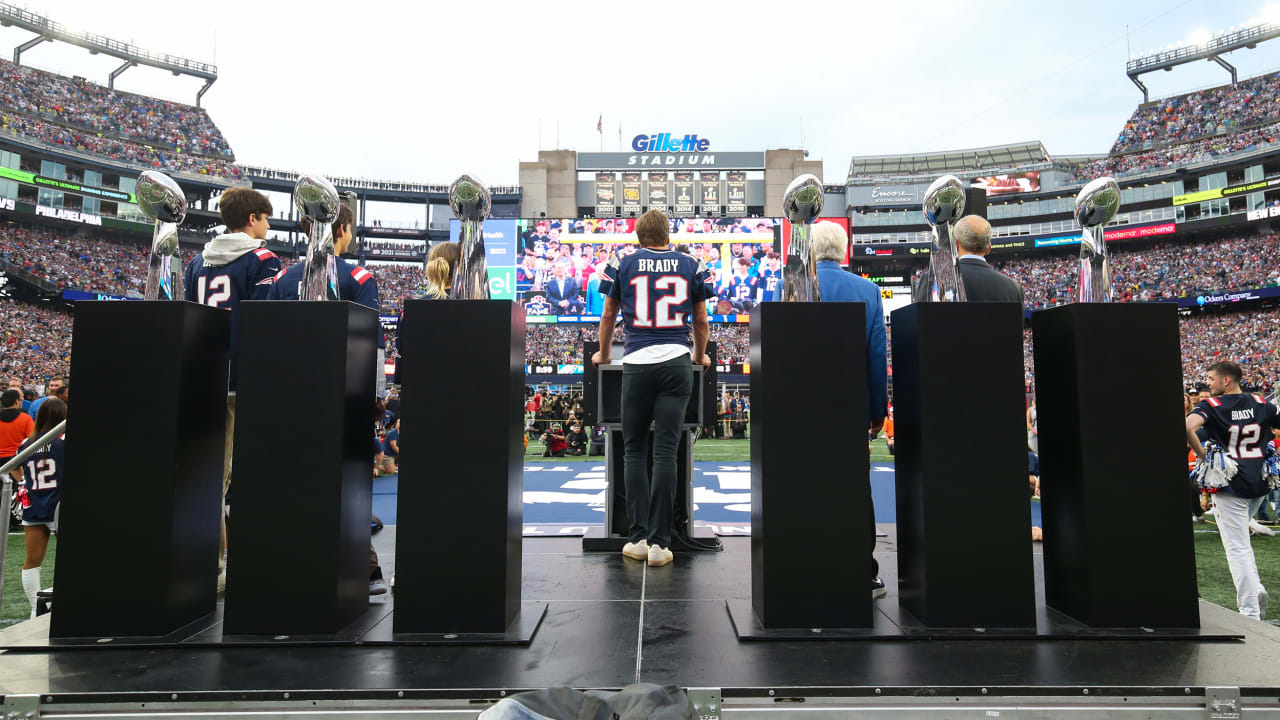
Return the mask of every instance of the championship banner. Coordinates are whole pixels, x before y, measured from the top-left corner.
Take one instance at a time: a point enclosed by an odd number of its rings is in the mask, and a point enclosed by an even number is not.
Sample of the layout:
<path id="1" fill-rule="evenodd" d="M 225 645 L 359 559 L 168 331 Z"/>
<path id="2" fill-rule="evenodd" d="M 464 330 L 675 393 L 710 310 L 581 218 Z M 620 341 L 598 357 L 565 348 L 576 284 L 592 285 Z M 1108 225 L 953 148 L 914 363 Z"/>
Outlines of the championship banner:
<path id="1" fill-rule="evenodd" d="M 693 184 L 694 172 L 675 172 L 674 177 L 674 199 L 672 216 L 679 217 L 692 217 L 695 213 L 694 190 Z"/>
<path id="2" fill-rule="evenodd" d="M 616 175 L 612 173 L 596 173 L 596 192 L 595 213 L 596 217 L 612 217 L 616 215 Z"/>
<path id="3" fill-rule="evenodd" d="M 746 195 L 746 173 L 742 171 L 729 171 L 726 176 L 726 183 L 727 191 L 726 195 L 727 205 L 726 214 L 731 217 L 745 216 L 747 212 Z"/>
<path id="4" fill-rule="evenodd" d="M 622 175 L 622 197 L 621 212 L 623 216 L 639 215 L 641 211 L 641 173 L 625 172 Z"/>
<path id="5" fill-rule="evenodd" d="M 719 200 L 720 180 L 719 173 L 700 173 L 701 205 L 700 214 L 709 218 L 720 215 L 720 204 Z"/>
<path id="6" fill-rule="evenodd" d="M 668 209 L 668 182 L 666 173 L 648 173 L 648 209 L 653 210 L 658 210 L 665 213 Z"/>

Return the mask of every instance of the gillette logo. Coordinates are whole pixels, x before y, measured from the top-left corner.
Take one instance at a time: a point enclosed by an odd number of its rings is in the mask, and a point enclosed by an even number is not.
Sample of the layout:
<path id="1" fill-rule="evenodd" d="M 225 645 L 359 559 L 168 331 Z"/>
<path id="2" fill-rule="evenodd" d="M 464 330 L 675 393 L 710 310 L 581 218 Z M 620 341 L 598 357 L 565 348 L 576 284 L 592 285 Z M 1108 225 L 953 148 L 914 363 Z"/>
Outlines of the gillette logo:
<path id="1" fill-rule="evenodd" d="M 638 135 L 633 139 L 632 147 L 635 152 L 705 152 L 709 147 L 709 139 L 699 139 L 697 135 L 688 135 L 678 138 L 669 133 L 661 133 L 652 135 Z"/>

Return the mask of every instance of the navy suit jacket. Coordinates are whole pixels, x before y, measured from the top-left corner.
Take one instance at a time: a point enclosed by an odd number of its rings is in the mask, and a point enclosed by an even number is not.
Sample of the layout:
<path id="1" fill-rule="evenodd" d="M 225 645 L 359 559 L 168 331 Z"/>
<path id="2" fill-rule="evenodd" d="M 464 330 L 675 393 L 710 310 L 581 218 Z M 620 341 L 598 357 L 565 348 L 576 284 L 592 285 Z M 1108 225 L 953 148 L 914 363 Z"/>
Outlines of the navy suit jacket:
<path id="1" fill-rule="evenodd" d="M 866 308 L 866 328 L 869 418 L 873 423 L 886 417 L 888 397 L 887 388 L 887 364 L 886 329 L 880 291 L 877 285 L 866 279 L 845 270 L 837 263 L 832 261 L 819 261 L 817 265 L 817 275 L 821 300 L 825 302 L 863 302 Z"/>
<path id="2" fill-rule="evenodd" d="M 564 294 L 560 294 L 558 285 L 560 281 L 553 277 L 549 278 L 545 282 L 545 288 L 548 301 L 555 307 L 559 308 L 558 303 L 562 300 L 579 300 L 578 296 L 581 291 L 580 283 L 574 278 L 570 276 L 566 276 L 564 280 L 565 286 Z"/>

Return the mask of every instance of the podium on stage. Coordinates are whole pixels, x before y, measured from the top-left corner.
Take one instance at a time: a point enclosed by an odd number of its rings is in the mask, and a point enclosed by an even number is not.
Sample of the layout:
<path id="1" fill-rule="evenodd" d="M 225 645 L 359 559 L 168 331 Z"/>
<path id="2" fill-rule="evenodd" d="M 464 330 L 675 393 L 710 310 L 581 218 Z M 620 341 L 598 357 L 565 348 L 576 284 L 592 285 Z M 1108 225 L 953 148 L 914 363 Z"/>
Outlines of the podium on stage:
<path id="1" fill-rule="evenodd" d="M 892 331 L 899 605 L 929 628 L 1034 628 L 1036 624 L 1035 582 L 1031 542 L 1023 360 L 1023 309 L 1020 303 L 915 303 L 892 312 Z"/>
<path id="2" fill-rule="evenodd" d="M 374 429 L 374 383 L 379 316 L 375 310 L 347 301 L 261 301 L 241 303 L 238 381 L 224 635 L 334 635 L 368 610 L 369 554 Z"/>
<path id="3" fill-rule="evenodd" d="M 865 306 L 860 303 L 770 303 L 759 304 L 751 313 L 751 494 L 752 608 L 763 628 L 870 628 L 874 625 L 871 597 L 871 497 L 869 479 L 868 406 L 866 368 Z M 734 616 L 740 636 L 746 631 Z"/>
<path id="4" fill-rule="evenodd" d="M 399 336 L 402 413 L 400 470 L 398 488 L 394 630 L 397 636 L 420 634 L 500 634 L 512 631 L 521 612 L 523 485 L 523 422 L 525 319 L 521 306 L 501 300 L 413 300 L 406 302 Z"/>
<path id="5" fill-rule="evenodd" d="M 602 528 L 589 530 L 583 537 L 582 545 L 585 552 L 620 552 L 629 539 L 630 519 L 627 512 L 624 477 L 624 439 L 622 429 L 622 347 L 616 347 L 612 364 L 593 367 L 590 360 L 599 347 L 599 342 L 584 342 L 583 426 L 605 426 L 609 428 L 606 452 L 605 524 Z M 693 390 L 686 411 L 677 452 L 677 480 L 673 518 L 673 544 L 681 537 L 694 539 L 692 487 L 694 466 L 693 453 L 694 440 L 692 431 L 704 425 L 707 418 L 715 418 L 717 383 L 715 342 L 708 341 L 705 353 L 711 358 L 711 370 L 695 364 Z M 650 451 L 648 469 L 652 473 L 652 432 L 650 432 Z M 704 550 L 718 549 L 719 545 L 713 538 Z"/>
<path id="6" fill-rule="evenodd" d="M 1179 402 L 1182 374 L 1177 308 L 1173 303 L 1077 303 L 1036 312 L 1032 316 L 1039 435 L 1046 599 L 1049 606 L 1091 627 L 1159 628 L 1199 628 L 1197 581 L 1192 531 L 1186 512 L 1185 432 Z"/>
<path id="7" fill-rule="evenodd" d="M 55 588 L 56 611 L 51 616 L 50 638 L 165 636 L 215 611 L 230 319 L 226 311 L 186 302 L 77 302 L 73 327 L 71 372 L 76 381 L 75 406 L 68 419 Z"/>

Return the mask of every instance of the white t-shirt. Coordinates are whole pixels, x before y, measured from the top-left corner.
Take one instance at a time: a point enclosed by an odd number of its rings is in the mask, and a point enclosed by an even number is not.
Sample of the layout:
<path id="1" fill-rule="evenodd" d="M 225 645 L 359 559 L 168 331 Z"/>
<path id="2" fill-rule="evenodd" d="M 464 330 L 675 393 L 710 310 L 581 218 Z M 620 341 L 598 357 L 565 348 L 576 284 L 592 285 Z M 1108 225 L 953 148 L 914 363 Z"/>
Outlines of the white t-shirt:
<path id="1" fill-rule="evenodd" d="M 655 364 L 664 362 L 682 356 L 691 356 L 691 349 L 685 345 L 675 344 L 660 344 L 647 346 L 626 355 L 620 360 L 624 364 Z"/>

